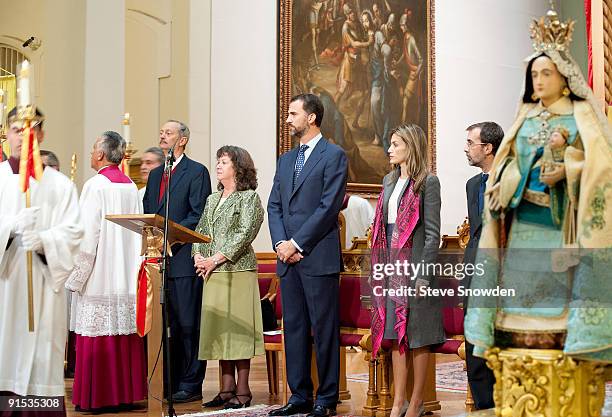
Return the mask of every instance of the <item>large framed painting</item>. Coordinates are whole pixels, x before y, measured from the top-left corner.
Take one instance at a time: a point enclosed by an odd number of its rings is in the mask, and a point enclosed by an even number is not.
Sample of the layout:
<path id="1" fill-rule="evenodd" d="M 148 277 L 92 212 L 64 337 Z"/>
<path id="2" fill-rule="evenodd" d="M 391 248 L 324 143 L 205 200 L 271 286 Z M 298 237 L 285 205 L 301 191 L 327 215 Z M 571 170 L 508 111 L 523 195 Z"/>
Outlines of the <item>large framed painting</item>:
<path id="1" fill-rule="evenodd" d="M 285 121 L 290 98 L 296 94 L 309 92 L 318 95 L 322 100 L 325 110 L 322 126 L 323 136 L 344 149 L 349 159 L 349 192 L 374 197 L 379 193 L 383 176 L 390 170 L 387 154 L 391 130 L 400 124 L 415 123 L 421 126 L 428 136 L 430 169 L 435 172 L 435 159 L 434 0 L 279 0 L 278 99 L 278 156 L 294 147 Z"/>

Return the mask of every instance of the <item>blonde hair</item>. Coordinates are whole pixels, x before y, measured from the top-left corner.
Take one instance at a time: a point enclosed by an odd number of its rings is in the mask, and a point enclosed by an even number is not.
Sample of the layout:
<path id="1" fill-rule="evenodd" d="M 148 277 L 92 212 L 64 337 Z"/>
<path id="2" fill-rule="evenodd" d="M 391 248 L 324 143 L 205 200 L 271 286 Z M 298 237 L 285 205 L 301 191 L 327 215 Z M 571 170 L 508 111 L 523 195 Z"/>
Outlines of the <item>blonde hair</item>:
<path id="1" fill-rule="evenodd" d="M 403 140 L 407 147 L 407 158 L 406 163 L 407 169 L 407 173 L 414 183 L 414 187 L 415 193 L 419 193 L 426 178 L 429 173 L 428 164 L 428 159 L 427 138 L 422 128 L 415 124 L 407 124 L 399 126 L 392 131 L 390 136 L 396 135 Z M 399 166 L 395 166 L 398 177 L 399 175 Z"/>

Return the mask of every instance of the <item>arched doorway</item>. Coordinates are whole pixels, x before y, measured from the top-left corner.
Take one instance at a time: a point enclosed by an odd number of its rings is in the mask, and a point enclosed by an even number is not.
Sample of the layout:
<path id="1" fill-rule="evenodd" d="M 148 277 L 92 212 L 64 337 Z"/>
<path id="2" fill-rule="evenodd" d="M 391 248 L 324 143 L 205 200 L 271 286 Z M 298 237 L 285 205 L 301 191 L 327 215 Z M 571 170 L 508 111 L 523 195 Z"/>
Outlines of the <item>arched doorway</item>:
<path id="1" fill-rule="evenodd" d="M 0 88 L 4 97 L 0 104 L 4 106 L 4 111 L 0 112 L 2 116 L 0 123 L 4 131 L 6 128 L 6 115 L 16 104 L 16 79 L 15 75 L 19 64 L 28 58 L 18 50 L 6 44 L 0 43 Z M 0 140 L 2 143 L 0 155 L 0 161 L 4 160 L 4 156 L 10 156 L 9 145 L 5 143 L 3 131 Z"/>

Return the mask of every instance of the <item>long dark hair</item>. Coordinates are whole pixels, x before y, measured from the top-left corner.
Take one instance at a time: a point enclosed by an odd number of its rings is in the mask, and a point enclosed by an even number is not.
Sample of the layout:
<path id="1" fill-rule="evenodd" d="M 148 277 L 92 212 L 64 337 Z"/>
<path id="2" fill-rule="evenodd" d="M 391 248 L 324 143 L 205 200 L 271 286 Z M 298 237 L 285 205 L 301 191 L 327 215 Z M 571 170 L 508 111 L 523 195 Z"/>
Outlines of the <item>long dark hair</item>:
<path id="1" fill-rule="evenodd" d="M 232 162 L 235 171 L 236 181 L 236 191 L 254 190 L 258 187 L 257 176 L 257 172 L 250 154 L 244 149 L 240 147 L 229 145 L 225 145 L 218 149 L 216 155 L 218 159 L 225 155 L 229 157 Z M 223 186 L 220 181 L 217 186 L 218 191 L 223 190 Z"/>
<path id="2" fill-rule="evenodd" d="M 539 102 L 539 99 L 535 99 L 532 97 L 534 93 L 533 82 L 531 75 L 532 67 L 535 60 L 543 56 L 547 57 L 552 60 L 549 56 L 543 53 L 535 57 L 530 60 L 527 66 L 525 78 L 525 91 L 522 99 L 523 103 L 535 103 Z M 570 94 L 568 97 L 573 101 L 580 101 L 585 100 L 578 96 L 573 92 L 572 92 L 566 77 L 559 71 L 556 63 L 555 66 L 561 75 L 565 79 L 568 90 L 570 88 Z"/>

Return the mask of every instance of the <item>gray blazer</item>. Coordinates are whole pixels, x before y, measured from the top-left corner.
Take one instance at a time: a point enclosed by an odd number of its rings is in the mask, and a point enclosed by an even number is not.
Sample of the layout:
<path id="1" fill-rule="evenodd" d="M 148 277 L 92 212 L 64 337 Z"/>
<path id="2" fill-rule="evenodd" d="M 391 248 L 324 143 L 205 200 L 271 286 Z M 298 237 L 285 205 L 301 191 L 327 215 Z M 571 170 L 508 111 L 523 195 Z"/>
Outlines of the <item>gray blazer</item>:
<path id="1" fill-rule="evenodd" d="M 440 184 L 438 178 L 429 173 L 420 192 L 419 220 L 413 232 L 413 250 L 411 259 L 413 263 L 422 262 L 426 264 L 436 262 L 440 245 L 440 209 L 441 205 Z M 438 299 L 430 297 L 428 298 L 409 299 L 409 314 L 407 328 L 407 332 L 410 348 L 415 348 L 443 343 L 445 339 L 442 316 L 442 302 Z M 398 178 L 397 172 L 394 171 L 386 175 L 383 181 L 384 194 L 383 209 L 385 224 L 387 223 L 389 200 Z M 420 274 L 417 278 L 426 280 L 433 289 L 438 286 L 434 275 Z M 400 199 L 407 189 L 408 181 L 400 193 Z M 387 321 L 391 318 L 387 313 Z"/>

